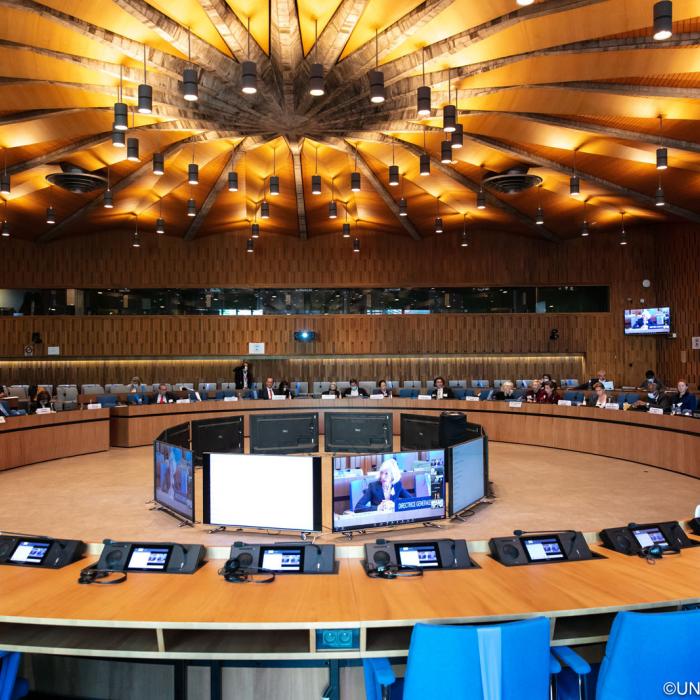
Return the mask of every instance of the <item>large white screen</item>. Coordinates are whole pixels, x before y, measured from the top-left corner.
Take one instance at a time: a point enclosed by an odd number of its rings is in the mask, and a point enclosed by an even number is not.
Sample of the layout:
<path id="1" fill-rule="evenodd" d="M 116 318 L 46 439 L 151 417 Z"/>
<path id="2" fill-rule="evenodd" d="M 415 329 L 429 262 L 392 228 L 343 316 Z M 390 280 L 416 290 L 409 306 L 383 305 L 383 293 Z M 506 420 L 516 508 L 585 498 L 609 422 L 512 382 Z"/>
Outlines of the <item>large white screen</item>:
<path id="1" fill-rule="evenodd" d="M 213 524 L 276 529 L 314 531 L 314 506 L 313 457 L 303 456 L 248 455 L 232 454 L 211 454 L 209 460 L 210 503 L 209 522 Z"/>

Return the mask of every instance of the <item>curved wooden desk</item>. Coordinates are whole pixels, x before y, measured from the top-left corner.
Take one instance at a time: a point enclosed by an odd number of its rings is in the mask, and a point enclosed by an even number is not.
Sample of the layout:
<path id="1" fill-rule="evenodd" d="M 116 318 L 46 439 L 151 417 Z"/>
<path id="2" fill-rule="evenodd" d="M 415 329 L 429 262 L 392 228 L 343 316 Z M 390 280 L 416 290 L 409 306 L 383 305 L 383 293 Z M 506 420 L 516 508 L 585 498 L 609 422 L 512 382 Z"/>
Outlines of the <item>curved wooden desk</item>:
<path id="1" fill-rule="evenodd" d="M 121 447 L 132 447 L 149 444 L 166 428 L 190 420 L 221 417 L 228 415 L 244 415 L 244 433 L 249 434 L 247 415 L 256 412 L 319 411 L 320 431 L 323 435 L 323 416 L 329 411 L 393 411 L 393 434 L 400 434 L 400 413 L 423 413 L 436 415 L 445 410 L 467 411 L 470 421 L 482 424 L 491 440 L 543 446 L 584 452 L 628 460 L 693 476 L 700 477 L 700 420 L 688 417 L 552 405 L 523 404 L 520 408 L 513 408 L 504 402 L 446 401 L 429 401 L 392 398 L 385 400 L 344 399 L 340 400 L 246 401 L 235 402 L 207 401 L 197 403 L 118 407 L 111 409 L 111 445 Z"/>
<path id="2" fill-rule="evenodd" d="M 109 450 L 109 435 L 110 417 L 108 408 L 98 410 L 71 411 L 39 415 L 14 416 L 6 419 L 5 423 L 0 423 L 0 470 L 61 458 L 101 451 Z"/>

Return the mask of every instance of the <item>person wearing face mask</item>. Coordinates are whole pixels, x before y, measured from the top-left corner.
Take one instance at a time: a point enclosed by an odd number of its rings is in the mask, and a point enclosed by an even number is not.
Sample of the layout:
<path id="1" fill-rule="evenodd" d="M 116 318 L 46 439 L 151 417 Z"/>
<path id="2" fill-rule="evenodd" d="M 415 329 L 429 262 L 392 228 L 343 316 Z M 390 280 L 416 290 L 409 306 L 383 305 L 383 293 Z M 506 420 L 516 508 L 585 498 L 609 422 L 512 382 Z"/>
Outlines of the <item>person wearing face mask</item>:
<path id="1" fill-rule="evenodd" d="M 434 379 L 434 388 L 430 396 L 434 399 L 453 399 L 454 395 L 450 387 L 445 386 L 445 381 L 443 377 L 439 376 Z"/>
<path id="2" fill-rule="evenodd" d="M 645 391 L 649 390 L 650 385 L 655 383 L 657 386 L 659 391 L 663 391 L 665 388 L 663 383 L 655 374 L 654 370 L 650 369 L 645 372 L 645 378 L 640 384 L 638 388 Z"/>
<path id="3" fill-rule="evenodd" d="M 688 411 L 694 412 L 697 408 L 697 399 L 695 395 L 689 392 L 688 385 L 685 380 L 682 379 L 677 382 L 678 395 L 671 399 L 672 409 L 674 412 L 681 413 Z"/>
<path id="4" fill-rule="evenodd" d="M 646 398 L 636 402 L 631 408 L 633 410 L 647 411 L 651 408 L 660 408 L 665 412 L 669 412 L 671 408 L 671 402 L 668 396 L 661 392 L 660 392 L 657 384 L 652 383 L 649 388 Z"/>
<path id="5" fill-rule="evenodd" d="M 369 396 L 366 390 L 358 385 L 358 381 L 355 379 L 350 379 L 350 386 L 344 390 L 343 395 L 344 398 L 354 398 L 361 397 L 365 398 Z"/>

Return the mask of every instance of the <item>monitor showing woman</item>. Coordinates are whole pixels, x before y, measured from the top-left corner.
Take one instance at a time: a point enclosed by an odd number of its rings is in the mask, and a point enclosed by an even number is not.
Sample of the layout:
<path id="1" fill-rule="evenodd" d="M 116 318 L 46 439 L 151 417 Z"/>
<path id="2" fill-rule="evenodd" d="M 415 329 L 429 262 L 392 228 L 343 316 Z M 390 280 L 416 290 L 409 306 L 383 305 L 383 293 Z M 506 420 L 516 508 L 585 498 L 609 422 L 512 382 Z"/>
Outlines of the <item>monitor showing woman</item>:
<path id="1" fill-rule="evenodd" d="M 355 506 L 355 512 L 361 512 L 369 510 L 387 511 L 391 512 L 395 511 L 397 502 L 401 499 L 411 498 L 413 496 L 401 485 L 401 472 L 396 460 L 391 458 L 384 461 L 380 467 L 378 479 L 369 484 Z"/>

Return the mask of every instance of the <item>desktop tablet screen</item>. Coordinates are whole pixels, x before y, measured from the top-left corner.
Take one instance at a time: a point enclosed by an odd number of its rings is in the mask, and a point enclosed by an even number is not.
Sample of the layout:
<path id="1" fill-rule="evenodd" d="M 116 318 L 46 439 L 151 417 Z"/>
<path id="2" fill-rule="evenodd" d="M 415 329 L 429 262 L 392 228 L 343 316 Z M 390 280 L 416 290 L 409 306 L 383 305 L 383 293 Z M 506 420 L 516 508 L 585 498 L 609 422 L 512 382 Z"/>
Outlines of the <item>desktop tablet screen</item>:
<path id="1" fill-rule="evenodd" d="M 304 547 L 262 547 L 259 567 L 266 570 L 282 573 L 289 572 L 299 572 L 303 571 L 303 567 Z"/>
<path id="2" fill-rule="evenodd" d="M 441 564 L 438 549 L 436 543 L 414 543 L 403 545 L 396 545 L 398 562 L 402 566 L 416 566 L 428 568 L 431 567 L 439 568 Z"/>
<path id="3" fill-rule="evenodd" d="M 521 539 L 527 555 L 530 561 L 545 561 L 566 559 L 559 538 L 555 535 L 546 535 L 548 536 L 526 537 Z"/>
<path id="4" fill-rule="evenodd" d="M 34 541 L 20 541 L 16 546 L 10 558 L 11 562 L 22 564 L 42 565 L 50 547 L 50 542 Z"/>
<path id="5" fill-rule="evenodd" d="M 449 448 L 450 462 L 449 476 L 450 486 L 450 495 L 449 514 L 453 515 L 465 510 L 485 497 L 486 493 L 486 467 L 484 438 L 480 437 L 454 446 Z"/>
<path id="6" fill-rule="evenodd" d="M 650 527 L 648 528 L 632 528 L 632 532 L 642 548 L 650 547 L 655 545 L 664 548 L 669 547 L 669 544 L 665 537 L 658 527 Z"/>
<path id="7" fill-rule="evenodd" d="M 172 552 L 172 545 L 156 546 L 143 546 L 135 545 L 131 548 L 126 569 L 134 571 L 165 571 Z"/>
<path id="8" fill-rule="evenodd" d="M 322 526 L 321 507 L 321 461 L 319 457 L 303 456 L 254 455 L 213 453 L 204 455 L 203 488 L 203 504 L 204 522 L 215 525 L 253 528 L 310 531 L 320 531 Z"/>
<path id="9" fill-rule="evenodd" d="M 384 527 L 399 524 L 434 520 L 445 518 L 445 449 L 409 452 L 397 452 L 337 457 L 333 458 L 333 531 L 339 531 Z"/>
<path id="10" fill-rule="evenodd" d="M 154 441 L 154 501 L 165 508 L 194 523 L 194 472 L 192 451 L 175 445 L 160 441 Z"/>

